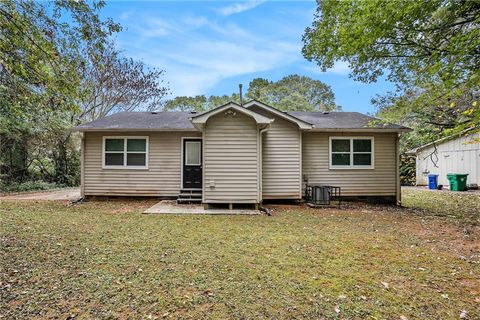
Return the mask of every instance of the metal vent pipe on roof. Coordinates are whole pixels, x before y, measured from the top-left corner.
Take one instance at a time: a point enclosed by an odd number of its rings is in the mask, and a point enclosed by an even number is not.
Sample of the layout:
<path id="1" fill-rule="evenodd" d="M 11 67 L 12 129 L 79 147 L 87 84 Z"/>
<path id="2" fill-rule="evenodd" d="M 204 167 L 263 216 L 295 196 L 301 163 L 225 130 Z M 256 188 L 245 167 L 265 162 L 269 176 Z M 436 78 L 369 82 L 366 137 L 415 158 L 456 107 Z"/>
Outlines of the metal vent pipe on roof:
<path id="1" fill-rule="evenodd" d="M 241 84 L 239 84 L 239 89 L 240 101 L 240 105 L 243 106 L 243 102 L 242 89 L 243 85 Z"/>

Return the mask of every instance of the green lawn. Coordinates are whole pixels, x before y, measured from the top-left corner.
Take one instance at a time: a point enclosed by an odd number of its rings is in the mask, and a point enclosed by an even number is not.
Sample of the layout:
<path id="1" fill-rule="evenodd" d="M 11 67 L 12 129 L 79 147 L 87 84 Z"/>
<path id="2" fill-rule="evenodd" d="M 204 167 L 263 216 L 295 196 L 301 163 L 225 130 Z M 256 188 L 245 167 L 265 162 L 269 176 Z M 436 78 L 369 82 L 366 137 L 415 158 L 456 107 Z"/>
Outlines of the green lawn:
<path id="1" fill-rule="evenodd" d="M 23 202 L 0 202 L 1 259 L 0 264 L 0 315 L 6 319 L 45 318 L 65 319 L 69 317 L 110 319 L 121 318 L 232 318 L 255 319 L 269 318 L 362 319 L 455 319 L 465 310 L 471 320 L 480 318 L 480 244 L 478 227 L 472 226 L 469 238 L 464 237 L 463 226 L 443 218 L 416 214 L 409 210 L 378 206 L 350 206 L 346 209 L 307 209 L 290 206 L 274 208 L 275 216 L 176 216 L 139 214 L 153 201 L 89 202 L 71 208 L 60 202 Z"/>
<path id="2" fill-rule="evenodd" d="M 480 225 L 480 192 L 455 192 L 443 190 L 441 191 L 407 187 L 402 189 L 403 198 L 402 203 L 405 207 L 423 209 L 428 214 L 433 214 L 439 216 L 447 217 L 461 223 Z"/>

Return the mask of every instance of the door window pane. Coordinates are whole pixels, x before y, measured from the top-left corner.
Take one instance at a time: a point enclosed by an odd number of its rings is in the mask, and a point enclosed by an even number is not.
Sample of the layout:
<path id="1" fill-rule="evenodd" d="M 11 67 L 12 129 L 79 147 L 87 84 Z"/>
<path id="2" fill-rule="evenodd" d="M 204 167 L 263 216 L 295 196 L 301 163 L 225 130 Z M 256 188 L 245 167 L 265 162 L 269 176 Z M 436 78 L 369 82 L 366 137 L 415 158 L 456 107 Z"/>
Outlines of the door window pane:
<path id="1" fill-rule="evenodd" d="M 334 139 L 332 141 L 332 152 L 350 152 L 350 140 L 346 140 Z"/>
<path id="2" fill-rule="evenodd" d="M 124 151 L 124 139 L 106 139 L 105 142 L 105 151 Z"/>
<path id="3" fill-rule="evenodd" d="M 201 163 L 201 142 L 199 141 L 187 141 L 186 144 L 186 160 L 185 164 L 188 165 L 200 165 Z"/>
<path id="4" fill-rule="evenodd" d="M 128 139 L 127 142 L 127 151 L 130 152 L 136 152 L 134 151 L 141 152 L 146 152 L 146 139 Z"/>
<path id="5" fill-rule="evenodd" d="M 105 165 L 110 166 L 123 166 L 124 156 L 124 154 L 122 153 L 106 153 L 105 156 Z"/>
<path id="6" fill-rule="evenodd" d="M 127 166 L 145 166 L 146 164 L 146 154 L 144 153 L 128 153 L 127 156 Z"/>
<path id="7" fill-rule="evenodd" d="M 371 152 L 371 140 L 369 139 L 356 139 L 354 140 L 353 141 L 353 151 L 356 152 Z"/>
<path id="8" fill-rule="evenodd" d="M 350 154 L 348 153 L 335 153 L 337 154 L 332 154 L 332 165 L 337 166 L 349 166 L 350 164 Z"/>
<path id="9" fill-rule="evenodd" d="M 369 154 L 354 154 L 354 161 L 353 159 L 354 165 L 365 166 L 370 166 L 371 164 L 371 154 L 367 153 Z"/>

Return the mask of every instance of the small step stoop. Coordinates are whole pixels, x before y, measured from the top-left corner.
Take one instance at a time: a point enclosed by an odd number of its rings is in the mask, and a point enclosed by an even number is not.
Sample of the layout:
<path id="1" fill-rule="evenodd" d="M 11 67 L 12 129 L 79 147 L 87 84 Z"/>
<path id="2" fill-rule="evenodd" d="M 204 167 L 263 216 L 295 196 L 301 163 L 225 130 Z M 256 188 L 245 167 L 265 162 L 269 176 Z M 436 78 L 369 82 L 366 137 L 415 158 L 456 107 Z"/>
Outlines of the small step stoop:
<path id="1" fill-rule="evenodd" d="M 181 189 L 177 201 L 178 204 L 187 203 L 201 203 L 202 201 L 202 190 L 200 189 Z"/>

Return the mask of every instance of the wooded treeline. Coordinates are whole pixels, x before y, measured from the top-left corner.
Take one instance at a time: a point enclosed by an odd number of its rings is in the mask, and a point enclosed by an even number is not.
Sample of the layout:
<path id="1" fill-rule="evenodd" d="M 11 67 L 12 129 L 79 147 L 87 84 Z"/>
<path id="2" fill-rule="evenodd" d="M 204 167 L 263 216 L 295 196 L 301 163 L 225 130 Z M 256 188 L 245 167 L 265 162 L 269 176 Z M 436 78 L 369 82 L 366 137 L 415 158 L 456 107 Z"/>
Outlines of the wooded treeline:
<path id="1" fill-rule="evenodd" d="M 378 96 L 372 101 L 378 110 L 378 116 L 385 120 L 405 125 L 415 130 L 402 138 L 402 148 L 405 150 L 433 140 L 479 126 L 480 118 L 480 1 L 436 0 L 421 1 L 399 0 L 395 1 L 385 0 L 364 1 L 358 0 L 323 0 L 318 2 L 317 12 L 311 27 L 307 28 L 303 37 L 304 44 L 303 54 L 307 59 L 317 62 L 322 71 L 330 68 L 337 60 L 348 62 L 353 79 L 367 83 L 373 82 L 384 77 L 396 85 L 396 90 L 384 96 Z"/>
<path id="2" fill-rule="evenodd" d="M 164 71 L 146 67 L 143 63 L 127 58 L 116 48 L 111 36 L 122 29 L 120 25 L 109 19 L 103 20 L 99 19 L 99 10 L 106 4 L 102 1 L 92 2 L 61 0 L 48 2 L 3 0 L 0 5 L 0 188 L 6 191 L 41 188 L 48 184 L 67 186 L 79 185 L 79 136 L 71 132 L 71 128 L 81 123 L 97 119 L 113 111 L 160 108 L 160 102 L 168 91 L 162 80 Z"/>

